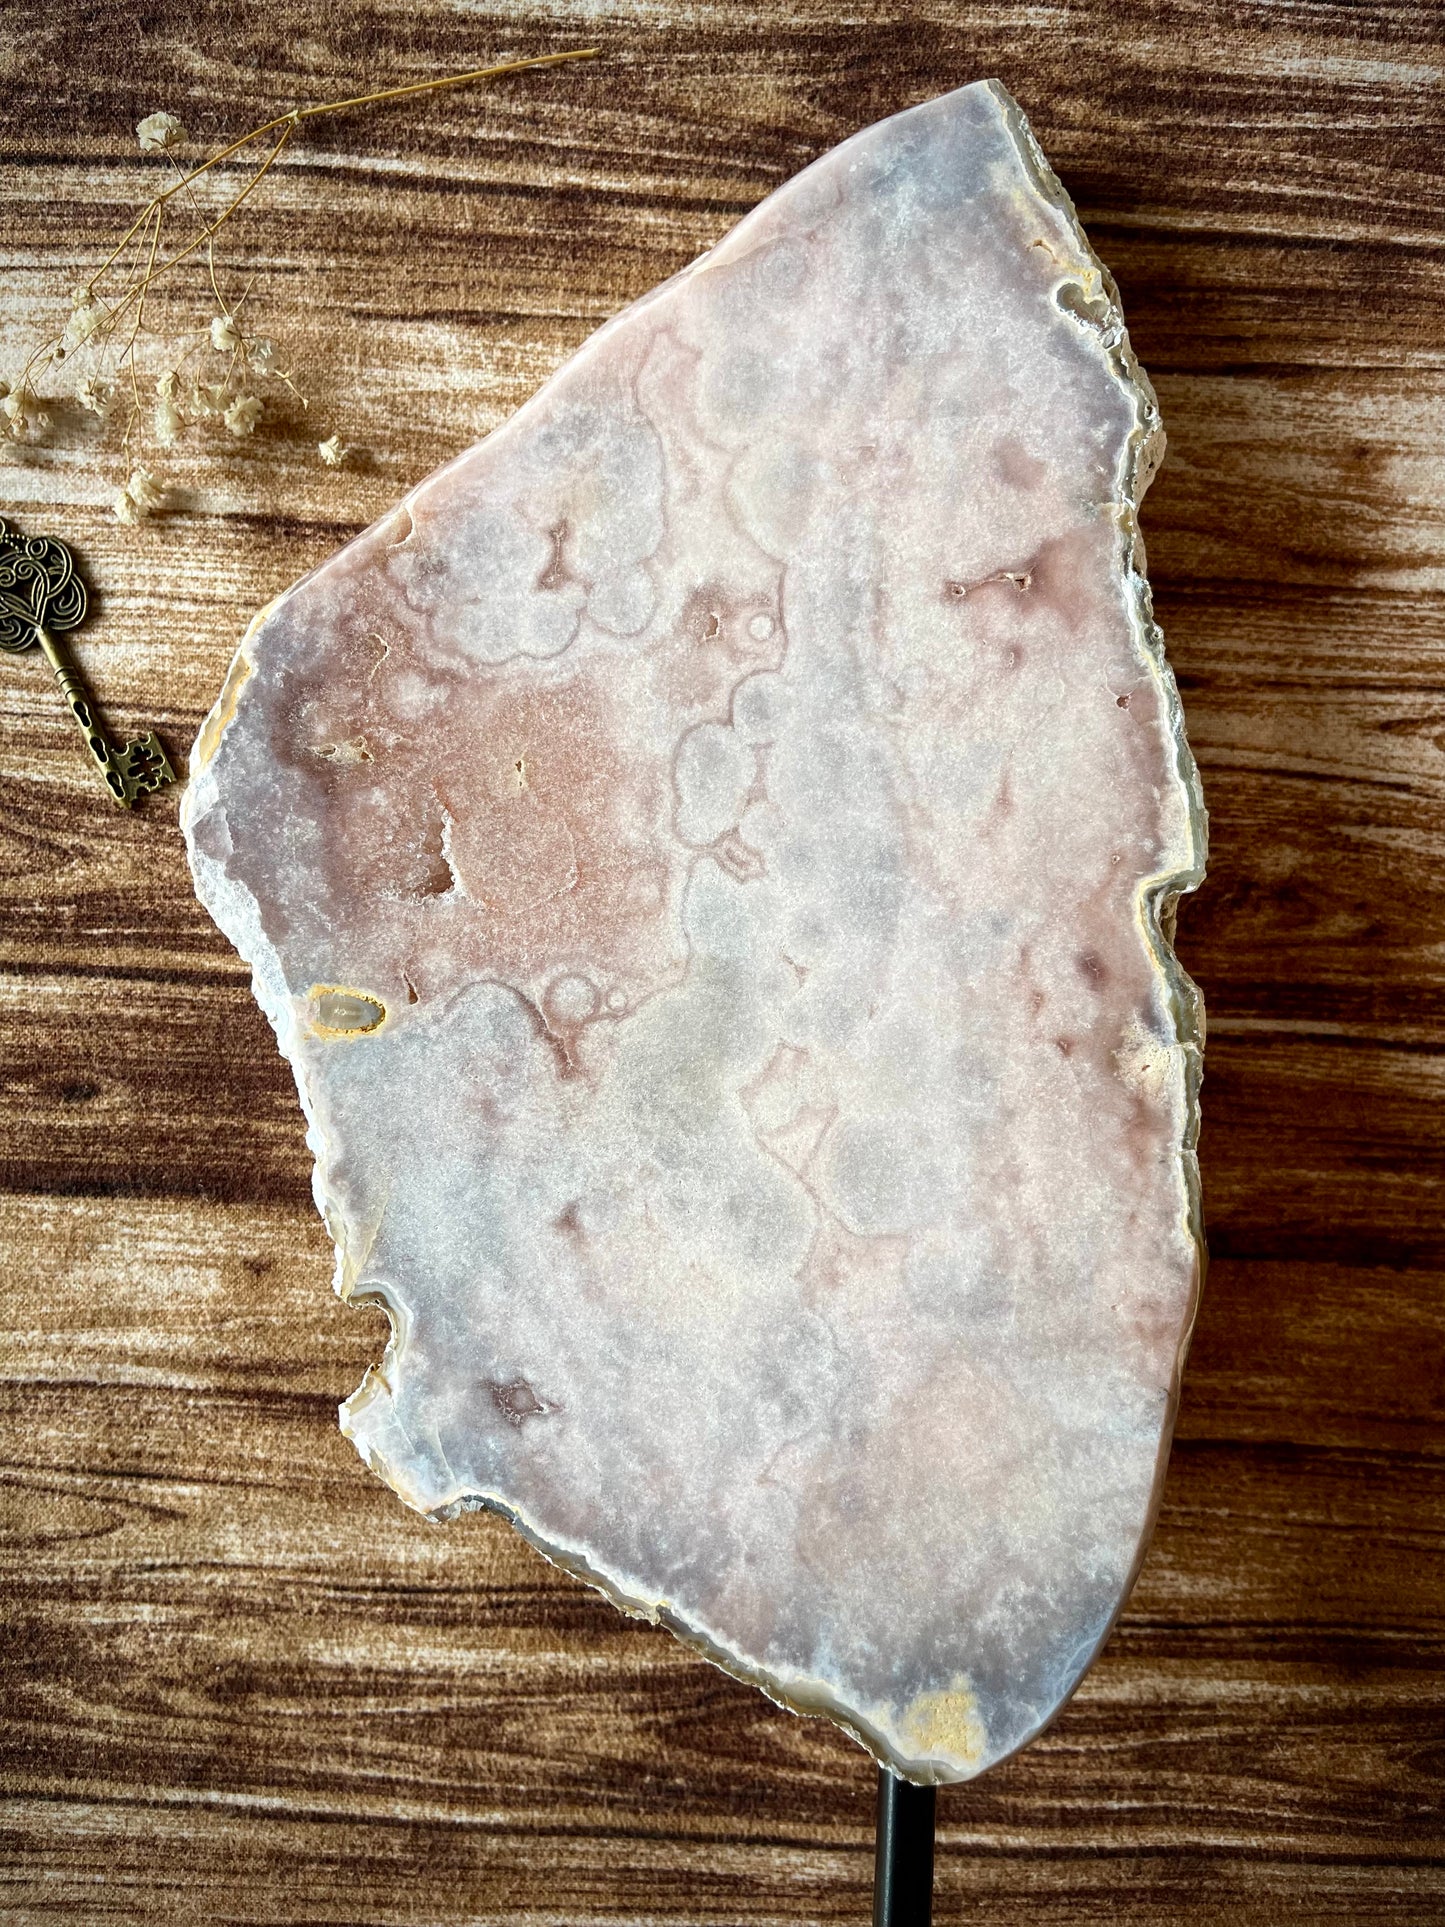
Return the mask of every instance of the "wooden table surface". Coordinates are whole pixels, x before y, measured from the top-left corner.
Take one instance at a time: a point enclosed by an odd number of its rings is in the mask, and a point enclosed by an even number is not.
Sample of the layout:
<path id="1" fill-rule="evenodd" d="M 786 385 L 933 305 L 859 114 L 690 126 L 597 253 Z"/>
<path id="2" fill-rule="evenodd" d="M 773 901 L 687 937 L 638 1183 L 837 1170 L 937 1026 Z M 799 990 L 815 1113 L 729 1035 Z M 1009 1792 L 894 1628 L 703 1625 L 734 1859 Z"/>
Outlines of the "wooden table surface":
<path id="1" fill-rule="evenodd" d="M 1202 1163 L 1213 1260 L 1158 1531 L 1138 1589 L 1105 1655 L 1049 1734 L 985 1780 L 941 1795 L 938 1919 L 982 1924 L 1445 1921 L 1445 458 L 1442 11 L 1434 5 L 1113 0 L 819 7 L 802 0 L 512 7 L 431 0 L 171 0 L 156 9 L 74 0 L 24 12 L 11 0 L 0 55 L 0 373 L 8 376 L 158 177 L 132 127 L 157 107 L 182 115 L 199 156 L 273 112 L 516 53 L 599 43 L 606 61 L 310 125 L 222 238 L 221 260 L 255 327 L 280 341 L 311 407 L 167 459 L 168 510 L 128 531 L 104 507 L 119 457 L 62 415 L 53 442 L 0 470 L 6 514 L 75 541 L 97 593 L 80 656 L 114 721 L 187 749 L 249 614 L 433 467 L 500 422 L 598 323 L 695 255 L 798 167 L 864 123 L 956 84 L 996 74 L 1018 95 L 1121 287 L 1135 345 L 1159 388 L 1171 450 L 1143 514 L 1154 585 L 1213 814 L 1212 876 L 1181 916 L 1181 949 L 1210 1006 Z M 834 1728 L 788 1716 L 554 1570 L 493 1519 L 426 1525 L 372 1478 L 336 1429 L 335 1408 L 379 1349 L 378 1319 L 335 1302 L 293 1087 L 238 962 L 191 897 L 172 794 L 126 816 L 109 808 L 36 659 L 0 657 L 0 1373 L 3 1382 L 2 1917 L 17 1923 L 864 1922 L 870 1904 L 872 1767 Z M 165 329 L 205 322 L 196 283 L 154 312 Z M 356 453 L 334 474 L 314 454 L 333 429 Z"/>

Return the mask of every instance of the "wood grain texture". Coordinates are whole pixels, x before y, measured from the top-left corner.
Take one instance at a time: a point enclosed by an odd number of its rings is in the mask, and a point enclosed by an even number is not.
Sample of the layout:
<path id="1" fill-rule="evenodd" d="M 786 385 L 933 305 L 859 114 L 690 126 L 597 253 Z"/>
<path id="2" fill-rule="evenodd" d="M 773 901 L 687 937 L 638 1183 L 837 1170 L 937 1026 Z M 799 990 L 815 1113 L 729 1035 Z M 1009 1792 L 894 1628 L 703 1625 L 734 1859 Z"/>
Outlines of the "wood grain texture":
<path id="1" fill-rule="evenodd" d="M 155 178 L 131 133 L 141 114 L 172 107 L 206 151 L 272 111 L 507 55 L 596 42 L 606 63 L 311 126 L 226 238 L 223 259 L 310 398 L 245 445 L 176 456 L 171 512 L 128 533 L 103 508 L 115 465 L 79 428 L 0 478 L 5 513 L 74 539 L 98 594 L 80 655 L 113 720 L 187 747 L 249 614 L 441 461 L 502 420 L 599 322 L 705 248 L 772 187 L 857 126 L 954 84 L 995 73 L 1018 95 L 1120 283 L 1135 345 L 1158 384 L 1172 451 L 1144 509 L 1152 576 L 1213 814 L 1213 872 L 1179 932 L 1211 1010 L 1203 1158 L 1212 1266 L 1158 1532 L 1138 1589 L 1108 1650 L 1056 1727 L 1013 1763 L 940 1799 L 939 1920 L 1056 1927 L 1445 1921 L 1445 378 L 1441 10 L 1435 5 L 1102 0 L 821 7 L 802 0 L 512 7 L 424 0 L 169 0 L 160 9 L 60 0 L 44 11 L 8 7 L 0 56 L 0 374 L 8 374 Z M 374 1481 L 336 1431 L 335 1408 L 378 1348 L 377 1320 L 333 1301 L 293 1088 L 236 960 L 192 900 L 171 801 L 124 817 L 109 810 L 35 661 L 0 661 L 0 1597 L 0 1915 L 16 1923 L 859 1923 L 869 1912 L 872 1779 L 865 1756 L 828 1726 L 790 1717 L 554 1571 L 493 1520 L 428 1527 Z M 333 475 L 313 447 L 335 429 L 358 453 Z M 178 330 L 200 311 L 172 296 L 158 318 Z"/>

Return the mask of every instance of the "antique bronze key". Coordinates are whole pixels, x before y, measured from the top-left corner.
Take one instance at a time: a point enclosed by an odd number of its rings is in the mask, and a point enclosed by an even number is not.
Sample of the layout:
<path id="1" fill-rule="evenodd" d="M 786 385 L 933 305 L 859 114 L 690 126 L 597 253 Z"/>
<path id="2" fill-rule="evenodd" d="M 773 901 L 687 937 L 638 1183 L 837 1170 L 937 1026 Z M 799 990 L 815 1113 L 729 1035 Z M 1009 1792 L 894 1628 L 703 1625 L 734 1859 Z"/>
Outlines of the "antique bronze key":
<path id="1" fill-rule="evenodd" d="M 17 653 L 38 642 L 52 668 L 71 713 L 81 730 L 90 754 L 118 807 L 131 808 L 137 796 L 175 781 L 175 774 L 154 731 L 116 751 L 106 736 L 89 694 L 56 638 L 59 633 L 77 628 L 87 613 L 87 595 L 67 545 L 53 537 L 24 538 L 0 520 L 0 648 Z"/>

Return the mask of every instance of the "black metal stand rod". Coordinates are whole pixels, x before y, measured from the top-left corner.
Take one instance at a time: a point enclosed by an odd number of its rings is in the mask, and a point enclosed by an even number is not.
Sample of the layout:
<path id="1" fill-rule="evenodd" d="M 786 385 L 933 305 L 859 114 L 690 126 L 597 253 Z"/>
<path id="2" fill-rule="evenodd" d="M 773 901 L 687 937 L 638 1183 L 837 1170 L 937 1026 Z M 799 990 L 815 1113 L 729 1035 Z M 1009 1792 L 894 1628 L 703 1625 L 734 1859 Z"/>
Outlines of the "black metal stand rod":
<path id="1" fill-rule="evenodd" d="M 878 1777 L 873 1927 L 931 1927 L 932 1909 L 936 1788 L 909 1783 L 880 1767 Z"/>

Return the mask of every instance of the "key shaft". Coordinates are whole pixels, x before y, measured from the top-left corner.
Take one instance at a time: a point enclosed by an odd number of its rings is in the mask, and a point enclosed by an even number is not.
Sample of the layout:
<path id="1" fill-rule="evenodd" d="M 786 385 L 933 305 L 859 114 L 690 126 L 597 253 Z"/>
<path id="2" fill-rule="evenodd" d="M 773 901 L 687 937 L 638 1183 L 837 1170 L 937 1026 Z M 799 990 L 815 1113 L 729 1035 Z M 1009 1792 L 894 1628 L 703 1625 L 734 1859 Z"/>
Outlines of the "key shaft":
<path id="1" fill-rule="evenodd" d="M 43 626 L 36 624 L 35 637 L 47 659 L 71 714 L 80 729 L 92 759 L 119 807 L 130 807 L 133 801 L 115 751 L 97 720 L 90 694 L 63 647 Z"/>

